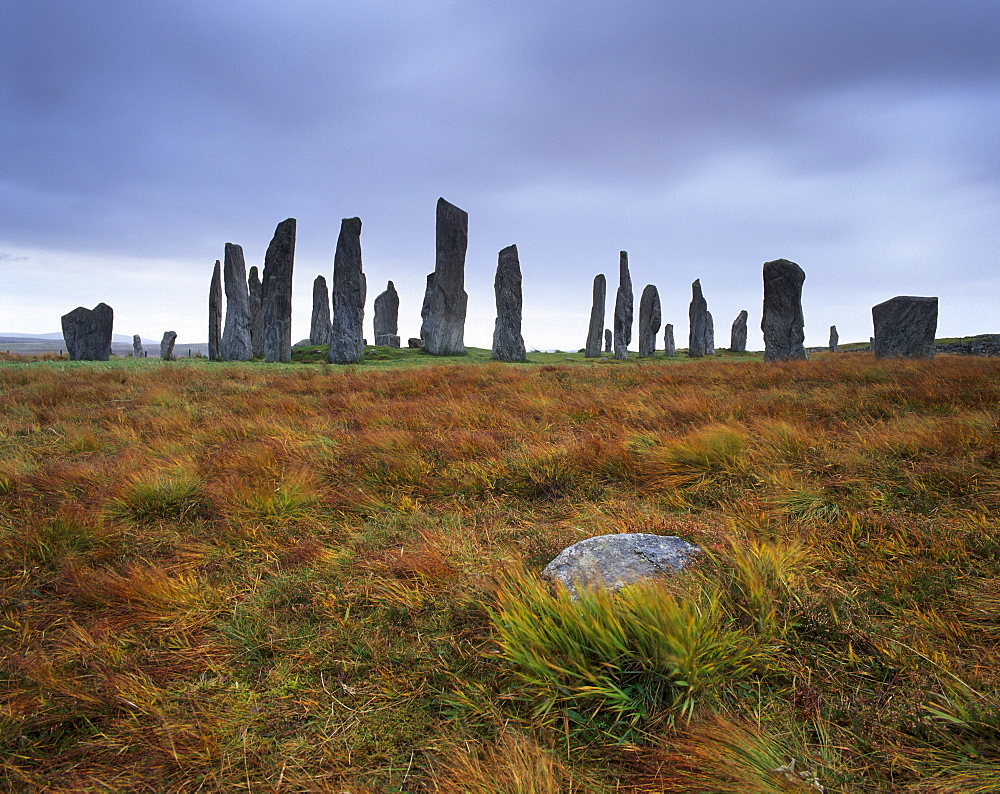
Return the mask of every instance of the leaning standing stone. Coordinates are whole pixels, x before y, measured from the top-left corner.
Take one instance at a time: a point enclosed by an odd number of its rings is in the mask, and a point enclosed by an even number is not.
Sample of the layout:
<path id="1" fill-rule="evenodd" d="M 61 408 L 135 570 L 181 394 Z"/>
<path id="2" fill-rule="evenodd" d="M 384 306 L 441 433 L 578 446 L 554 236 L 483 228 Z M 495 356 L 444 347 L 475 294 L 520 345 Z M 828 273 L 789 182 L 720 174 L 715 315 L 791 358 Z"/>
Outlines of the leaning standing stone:
<path id="1" fill-rule="evenodd" d="M 250 334 L 249 296 L 244 256 L 241 246 L 226 242 L 225 249 L 224 282 L 226 297 L 226 311 L 220 351 L 222 359 L 228 361 L 246 361 L 252 359 L 252 348 Z"/>
<path id="2" fill-rule="evenodd" d="M 602 331 L 604 327 L 606 296 L 606 278 L 602 273 L 594 277 L 592 305 L 589 328 L 585 348 L 585 357 L 590 358 L 598 357 L 601 352 Z"/>
<path id="3" fill-rule="evenodd" d="M 676 353 L 674 335 L 674 328 L 672 324 L 666 324 L 664 332 L 664 357 L 673 357 Z"/>
<path id="4" fill-rule="evenodd" d="M 802 287 L 805 277 L 803 270 L 795 263 L 783 258 L 763 264 L 764 298 L 761 326 L 765 345 L 765 361 L 805 360 L 807 356 L 804 346 L 804 323 L 801 302 Z"/>
<path id="5" fill-rule="evenodd" d="M 376 346 L 380 344 L 379 339 L 384 336 L 394 336 L 398 334 L 398 321 L 399 297 L 392 281 L 389 280 L 385 291 L 376 297 L 374 303 L 374 333 Z"/>
<path id="6" fill-rule="evenodd" d="M 605 342 L 604 349 L 604 353 L 613 353 L 613 334 L 611 329 L 605 329 L 604 336 Z"/>
<path id="7" fill-rule="evenodd" d="M 616 297 L 614 321 L 614 355 L 616 359 L 624 360 L 628 358 L 628 345 L 631 341 L 634 305 L 634 297 L 628 264 L 628 256 L 626 251 L 620 251 L 620 279 Z"/>
<path id="8" fill-rule="evenodd" d="M 174 360 L 173 352 L 177 334 L 174 330 L 165 332 L 160 344 L 160 358 L 163 360 Z"/>
<path id="9" fill-rule="evenodd" d="M 309 341 L 310 345 L 328 345 L 331 325 L 330 306 L 330 299 L 326 281 L 323 276 L 319 274 L 314 281 L 313 288 L 313 301 Z"/>
<path id="10" fill-rule="evenodd" d="M 736 353 L 742 353 L 746 351 L 746 347 L 748 331 L 747 327 L 748 313 L 746 310 L 742 310 L 732 324 L 731 333 L 731 340 L 730 351 Z"/>
<path id="11" fill-rule="evenodd" d="M 64 339 L 70 360 L 108 361 L 110 355 L 113 326 L 113 311 L 111 307 L 101 302 L 91 310 L 80 306 L 60 318 Z"/>
<path id="12" fill-rule="evenodd" d="M 877 359 L 898 357 L 911 358 L 933 358 L 938 309 L 938 297 L 897 296 L 873 307 L 874 335 L 873 349 Z"/>
<path id="13" fill-rule="evenodd" d="M 522 279 L 517 249 L 514 244 L 500 251 L 498 257 L 498 265 L 495 278 L 495 293 L 497 313 L 493 338 L 492 358 L 499 361 L 516 362 L 526 361 L 526 352 L 521 332 L 522 314 Z"/>
<path id="14" fill-rule="evenodd" d="M 838 352 L 839 336 L 835 325 L 831 325 L 830 329 L 829 346 L 829 352 Z"/>
<path id="15" fill-rule="evenodd" d="M 692 298 L 689 308 L 689 335 L 688 356 L 693 357 L 702 357 L 706 355 L 707 351 L 708 325 L 708 315 L 707 302 L 703 295 L 699 278 L 692 283 Z"/>
<path id="16" fill-rule="evenodd" d="M 465 353 L 464 333 L 468 296 L 464 289 L 464 273 L 468 234 L 468 213 L 439 197 L 436 212 L 436 258 L 433 285 L 429 284 L 430 298 L 424 336 L 426 352 L 436 355 L 457 355 Z"/>
<path id="17" fill-rule="evenodd" d="M 133 357 L 138 358 L 144 357 L 144 350 L 142 344 L 141 337 L 137 334 L 133 336 Z"/>
<path id="18" fill-rule="evenodd" d="M 265 362 L 291 362 L 291 335 L 292 281 L 296 232 L 296 219 L 290 218 L 279 223 L 265 255 L 263 278 L 263 298 L 262 305 L 264 352 Z"/>
<path id="19" fill-rule="evenodd" d="M 343 219 L 335 254 L 332 283 L 333 299 L 333 313 L 329 347 L 327 359 L 328 363 L 347 364 L 358 363 L 364 356 L 363 319 L 366 292 L 366 281 L 363 273 L 360 237 L 362 222 L 358 217 Z"/>
<path id="20" fill-rule="evenodd" d="M 262 286 L 257 266 L 252 266 L 249 271 L 248 281 L 250 316 L 250 332 L 252 353 L 254 358 L 263 357 L 264 353 L 262 299 Z"/>
<path id="21" fill-rule="evenodd" d="M 210 287 L 209 306 L 208 352 L 210 360 L 219 360 L 223 357 L 221 351 L 223 296 L 220 260 L 216 260 Z"/>
<path id="22" fill-rule="evenodd" d="M 661 306 L 657 288 L 653 285 L 647 285 L 644 289 L 640 299 L 638 337 L 640 358 L 654 356 L 656 344 L 656 337 L 659 331 L 662 319 L 661 314 Z"/>

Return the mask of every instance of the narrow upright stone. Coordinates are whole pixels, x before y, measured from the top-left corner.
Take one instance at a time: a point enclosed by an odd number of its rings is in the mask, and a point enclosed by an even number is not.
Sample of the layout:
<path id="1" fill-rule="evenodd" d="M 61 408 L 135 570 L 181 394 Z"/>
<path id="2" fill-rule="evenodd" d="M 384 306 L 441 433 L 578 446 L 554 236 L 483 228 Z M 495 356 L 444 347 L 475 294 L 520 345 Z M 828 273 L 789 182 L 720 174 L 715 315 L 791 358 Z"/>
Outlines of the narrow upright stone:
<path id="1" fill-rule="evenodd" d="M 614 355 L 616 359 L 624 360 L 628 358 L 627 346 L 631 341 L 634 305 L 634 297 L 629 269 L 627 252 L 620 251 L 620 278 L 616 298 L 614 321 Z"/>
<path id="2" fill-rule="evenodd" d="M 835 325 L 830 325 L 829 350 L 831 352 L 838 352 L 839 336 Z"/>
<path id="3" fill-rule="evenodd" d="M 421 308 L 421 320 L 420 339 L 426 342 L 427 337 L 429 332 L 430 322 L 431 304 L 433 295 L 434 272 L 427 274 L 426 281 L 425 292 Z"/>
<path id="4" fill-rule="evenodd" d="M 602 332 L 604 328 L 606 297 L 606 278 L 602 273 L 594 277 L 592 307 L 589 327 L 585 350 L 585 357 L 589 358 L 598 357 L 601 351 Z"/>
<path id="5" fill-rule="evenodd" d="M 174 330 L 165 332 L 160 344 L 160 359 L 169 361 L 174 359 L 173 352 L 177 334 Z"/>
<path id="6" fill-rule="evenodd" d="M 291 335 L 292 281 L 296 232 L 296 219 L 290 217 L 277 225 L 274 235 L 265 255 L 262 291 L 262 310 L 264 358 L 265 362 L 281 362 L 286 363 L 291 361 Z"/>
<path id="7" fill-rule="evenodd" d="M 692 299 L 689 306 L 689 333 L 688 356 L 693 357 L 704 357 L 707 352 L 708 320 L 707 302 L 703 295 L 699 278 L 692 283 Z"/>
<path id="8" fill-rule="evenodd" d="M 763 268 L 764 296 L 761 328 L 763 332 L 765 348 L 765 361 L 805 360 L 807 356 L 804 346 L 804 323 L 801 302 L 802 287 L 805 277 L 803 270 L 796 263 L 783 259 L 766 262 Z"/>
<path id="9" fill-rule="evenodd" d="M 222 327 L 223 296 L 221 270 L 221 262 L 216 260 L 210 287 L 209 304 L 208 352 L 210 360 L 218 360 L 222 358 L 221 349 Z"/>
<path id="10" fill-rule="evenodd" d="M 144 357 L 144 351 L 141 339 L 141 337 L 137 334 L 133 336 L 133 357 L 138 358 Z"/>
<path id="11" fill-rule="evenodd" d="M 876 359 L 901 357 L 908 358 L 933 358 L 938 309 L 938 297 L 898 296 L 872 307 L 874 334 L 873 347 Z"/>
<path id="12" fill-rule="evenodd" d="M 714 319 L 710 311 L 706 311 L 706 326 L 705 349 L 706 355 L 711 356 L 715 356 Z"/>
<path id="13" fill-rule="evenodd" d="M 674 357 L 676 353 L 674 335 L 674 328 L 672 324 L 666 324 L 664 332 L 664 357 Z"/>
<path id="14" fill-rule="evenodd" d="M 220 349 L 222 359 L 228 361 L 245 361 L 252 359 L 252 348 L 250 336 L 250 322 L 249 295 L 244 256 L 241 246 L 226 242 L 224 265 L 224 283 L 226 298 L 226 307 L 225 320 Z"/>
<path id="15" fill-rule="evenodd" d="M 329 345 L 331 321 L 330 298 L 326 280 L 320 275 L 314 280 L 312 297 L 313 301 L 309 339 L 310 345 Z"/>
<path id="16" fill-rule="evenodd" d="M 748 320 L 748 311 L 742 310 L 732 324 L 730 351 L 736 353 L 741 353 L 746 352 L 746 347 L 748 332 L 747 324 Z"/>
<path id="17" fill-rule="evenodd" d="M 70 360 L 108 361 L 110 355 L 113 326 L 113 311 L 111 307 L 101 302 L 91 310 L 84 307 L 79 307 L 61 317 L 62 332 Z"/>
<path id="18" fill-rule="evenodd" d="M 252 266 L 249 271 L 248 283 L 250 314 L 250 331 L 252 352 L 254 358 L 261 358 L 264 354 L 264 344 L 262 302 L 262 283 L 259 276 L 259 272 L 257 266 Z"/>
<path id="19" fill-rule="evenodd" d="M 396 336 L 398 345 L 398 321 L 399 297 L 391 279 L 387 284 L 386 290 L 376 297 L 374 303 L 374 335 L 377 345 L 380 344 L 379 339 L 384 336 Z"/>
<path id="20" fill-rule="evenodd" d="M 332 325 L 327 359 L 329 363 L 350 364 L 359 362 L 364 356 L 363 319 L 366 296 L 366 280 L 363 272 L 360 238 L 362 223 L 358 217 L 342 219 L 335 256 L 332 281 L 333 305 Z"/>
<path id="21" fill-rule="evenodd" d="M 649 357 L 655 354 L 656 338 L 660 328 L 662 319 L 661 314 L 661 306 L 657 288 L 653 285 L 647 285 L 644 289 L 640 299 L 638 331 L 639 357 Z"/>
<path id="22" fill-rule="evenodd" d="M 492 358 L 499 361 L 516 362 L 526 361 L 526 352 L 521 332 L 522 314 L 522 278 L 516 246 L 512 245 L 500 251 L 498 257 L 498 265 L 495 278 L 495 293 L 497 313 L 493 338 Z"/>
<path id="23" fill-rule="evenodd" d="M 604 346 L 604 353 L 613 353 L 613 334 L 611 330 L 606 328 L 604 334 L 605 343 Z"/>
<path id="24" fill-rule="evenodd" d="M 436 210 L 436 256 L 433 283 L 428 284 L 430 296 L 427 319 L 422 330 L 427 352 L 436 355 L 457 355 L 465 353 L 464 333 L 468 296 L 464 289 L 464 273 L 468 234 L 468 213 L 439 197 Z"/>

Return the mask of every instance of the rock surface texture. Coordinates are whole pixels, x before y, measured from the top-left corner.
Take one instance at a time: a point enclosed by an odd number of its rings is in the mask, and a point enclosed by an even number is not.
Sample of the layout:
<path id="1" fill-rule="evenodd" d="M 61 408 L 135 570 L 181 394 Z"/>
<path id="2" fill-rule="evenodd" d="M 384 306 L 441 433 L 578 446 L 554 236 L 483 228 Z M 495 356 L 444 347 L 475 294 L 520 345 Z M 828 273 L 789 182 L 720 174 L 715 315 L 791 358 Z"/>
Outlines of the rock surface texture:
<path id="1" fill-rule="evenodd" d="M 329 345 L 331 323 L 330 297 L 326 279 L 320 275 L 315 278 L 313 285 L 312 308 L 309 341 L 311 345 Z"/>
<path id="2" fill-rule="evenodd" d="M 657 335 L 661 326 L 662 321 L 660 300 L 657 289 L 654 285 L 646 285 L 640 298 L 638 330 L 639 357 L 650 357 L 654 355 L 656 346 Z"/>
<path id="3" fill-rule="evenodd" d="M 375 346 L 384 346 L 396 348 L 401 348 L 401 341 L 399 336 L 395 334 L 383 334 L 375 337 Z"/>
<path id="4" fill-rule="evenodd" d="M 464 288 L 464 275 L 468 233 L 468 213 L 439 197 L 436 210 L 436 256 L 433 283 L 428 283 L 429 300 L 427 316 L 421 334 L 424 339 L 427 352 L 436 355 L 457 355 L 465 353 L 464 332 L 468 298 Z"/>
<path id="5" fill-rule="evenodd" d="M 835 325 L 831 325 L 830 329 L 829 344 L 829 352 L 838 352 L 839 336 Z"/>
<path id="6" fill-rule="evenodd" d="M 581 590 L 608 589 L 615 592 L 626 586 L 661 577 L 680 571 L 701 551 L 698 547 L 675 536 L 664 536 L 642 533 L 628 533 L 590 537 L 563 550 L 542 571 L 541 578 L 553 585 L 561 585 L 578 597 Z"/>
<path id="7" fill-rule="evenodd" d="M 386 290 L 376 297 L 374 303 L 374 335 L 376 345 L 382 344 L 377 340 L 386 335 L 398 335 L 398 327 L 399 296 L 391 279 L 387 284 Z"/>
<path id="8" fill-rule="evenodd" d="M 742 353 L 746 351 L 746 347 L 748 331 L 747 325 L 748 319 L 748 311 L 742 310 L 732 324 L 730 351 Z"/>
<path id="9" fill-rule="evenodd" d="M 498 265 L 495 277 L 495 294 L 497 313 L 492 348 L 492 359 L 509 362 L 522 362 L 527 358 L 521 330 L 522 318 L 522 277 L 516 245 L 512 245 L 500 250 L 498 257 Z"/>
<path id="10" fill-rule="evenodd" d="M 699 278 L 692 283 L 692 299 L 689 306 L 689 333 L 688 356 L 693 357 L 702 357 L 706 355 L 708 350 L 707 341 L 709 325 L 707 302 L 703 295 Z"/>
<path id="11" fill-rule="evenodd" d="M 263 328 L 262 299 L 263 290 L 257 266 L 252 266 L 249 271 L 248 281 L 250 314 L 250 330 L 252 353 L 255 358 L 263 357 L 264 353 Z"/>
<path id="12" fill-rule="evenodd" d="M 412 338 L 408 338 L 407 346 L 411 349 L 420 349 L 424 347 L 423 339 L 419 338 Z"/>
<path id="13" fill-rule="evenodd" d="M 613 353 L 613 334 L 611 329 L 605 329 L 604 336 L 605 341 L 604 348 L 605 353 Z"/>
<path id="14" fill-rule="evenodd" d="M 137 334 L 133 336 L 133 357 L 139 358 L 144 356 L 144 351 L 141 339 L 141 337 Z"/>
<path id="15" fill-rule="evenodd" d="M 221 262 L 216 260 L 210 287 L 209 298 L 208 354 L 210 360 L 220 360 L 222 356 L 221 352 L 223 297 L 221 269 Z"/>
<path id="16" fill-rule="evenodd" d="M 111 307 L 101 302 L 91 310 L 84 307 L 78 307 L 61 317 L 62 332 L 70 360 L 108 361 L 110 355 L 113 326 L 113 311 Z"/>
<path id="17" fill-rule="evenodd" d="M 248 285 L 243 251 L 240 245 L 225 243 L 224 285 L 226 297 L 226 311 L 220 351 L 222 359 L 228 361 L 246 361 L 252 358 L 252 348 L 250 336 L 250 318 Z"/>
<path id="18" fill-rule="evenodd" d="M 606 295 L 606 278 L 603 273 L 594 277 L 592 306 L 588 334 L 585 346 L 585 357 L 590 358 L 598 357 L 601 352 L 605 317 Z"/>
<path id="19" fill-rule="evenodd" d="M 265 362 L 291 362 L 291 338 L 292 282 L 296 233 L 296 219 L 288 218 L 277 225 L 274 235 L 265 255 L 262 290 L 263 351 Z"/>
<path id="20" fill-rule="evenodd" d="M 177 336 L 177 333 L 173 331 L 166 331 L 160 343 L 160 358 L 163 360 L 173 360 L 174 358 L 173 352 Z"/>
<path id="21" fill-rule="evenodd" d="M 706 311 L 706 337 L 705 341 L 706 355 L 714 356 L 715 354 L 714 319 L 710 311 Z"/>
<path id="22" fill-rule="evenodd" d="M 620 268 L 619 285 L 616 295 L 614 322 L 614 355 L 616 359 L 624 360 L 628 358 L 627 348 L 631 340 L 634 306 L 634 297 L 628 263 L 628 254 L 624 251 L 620 251 Z"/>
<path id="23" fill-rule="evenodd" d="M 874 351 L 876 359 L 893 358 L 933 358 L 938 311 L 938 297 L 898 296 L 872 307 L 874 327 Z"/>
<path id="24" fill-rule="evenodd" d="M 676 353 L 674 334 L 674 328 L 672 324 L 666 324 L 664 331 L 664 357 L 674 357 Z"/>
<path id="25" fill-rule="evenodd" d="M 761 325 L 765 347 L 765 361 L 805 360 L 807 355 L 804 345 L 804 323 L 801 301 L 802 287 L 805 277 L 803 270 L 795 263 L 783 258 L 763 264 L 764 299 Z"/>
<path id="26" fill-rule="evenodd" d="M 363 319 L 366 296 L 366 281 L 363 271 L 360 238 L 362 223 L 360 218 L 343 219 L 335 254 L 332 285 L 333 295 L 333 312 L 330 342 L 327 359 L 329 363 L 346 364 L 356 363 L 362 359 L 364 354 Z"/>

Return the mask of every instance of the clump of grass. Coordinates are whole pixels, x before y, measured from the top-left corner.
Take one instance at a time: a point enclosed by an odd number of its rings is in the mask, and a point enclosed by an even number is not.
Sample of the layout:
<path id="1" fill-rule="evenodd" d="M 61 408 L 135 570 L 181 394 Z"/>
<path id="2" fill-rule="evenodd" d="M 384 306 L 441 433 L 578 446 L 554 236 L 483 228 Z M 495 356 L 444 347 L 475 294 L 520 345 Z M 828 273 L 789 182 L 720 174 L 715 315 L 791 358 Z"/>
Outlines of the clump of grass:
<path id="1" fill-rule="evenodd" d="M 151 476 L 140 476 L 125 486 L 122 493 L 110 501 L 106 510 L 109 517 L 135 526 L 141 526 L 159 522 L 171 522 L 184 523 L 211 516 L 211 508 L 202 491 L 202 484 L 199 478 L 185 471 L 159 472 Z"/>

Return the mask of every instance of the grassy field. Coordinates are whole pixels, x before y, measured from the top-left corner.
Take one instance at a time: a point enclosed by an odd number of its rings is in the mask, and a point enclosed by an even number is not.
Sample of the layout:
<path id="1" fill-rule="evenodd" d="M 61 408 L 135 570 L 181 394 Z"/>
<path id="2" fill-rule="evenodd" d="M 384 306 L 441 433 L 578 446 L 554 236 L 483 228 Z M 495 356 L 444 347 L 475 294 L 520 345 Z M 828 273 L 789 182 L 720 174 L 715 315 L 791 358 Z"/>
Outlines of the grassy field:
<path id="1" fill-rule="evenodd" d="M 379 353 L 353 368 L 307 361 L 286 366 L 122 359 L 108 363 L 0 361 L 0 786 L 10 790 L 572 792 L 992 792 L 1000 784 L 1000 360 L 942 356 L 931 362 L 875 362 L 868 354 L 816 355 L 808 362 L 766 366 L 757 355 L 701 360 L 587 361 L 577 354 L 532 354 L 528 365 L 490 364 L 481 350 L 446 363 L 417 352 Z M 677 534 L 706 550 L 699 565 L 665 583 L 573 602 L 538 585 L 536 572 L 564 546 L 592 535 L 619 532 Z"/>

